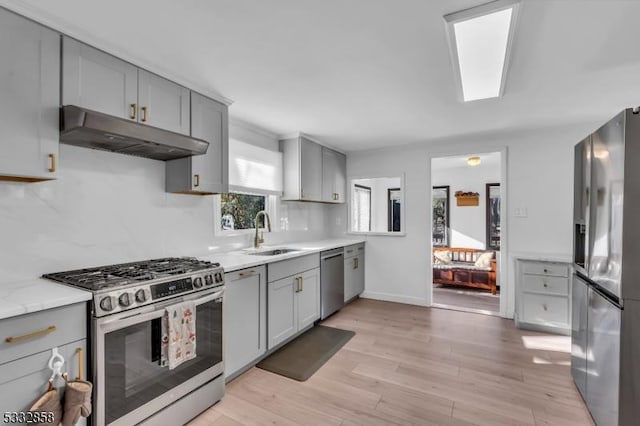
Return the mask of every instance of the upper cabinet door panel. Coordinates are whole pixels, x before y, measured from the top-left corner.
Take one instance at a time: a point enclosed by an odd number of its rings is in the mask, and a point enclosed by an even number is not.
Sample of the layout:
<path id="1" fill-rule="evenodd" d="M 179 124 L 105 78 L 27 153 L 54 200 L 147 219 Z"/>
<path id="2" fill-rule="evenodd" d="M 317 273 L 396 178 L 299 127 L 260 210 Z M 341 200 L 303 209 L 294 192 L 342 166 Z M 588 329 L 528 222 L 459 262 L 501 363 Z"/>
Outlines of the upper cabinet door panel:
<path id="1" fill-rule="evenodd" d="M 300 196 L 302 200 L 313 201 L 322 201 L 322 147 L 320 145 L 301 137 L 300 144 L 300 154 L 301 192 Z"/>
<path id="2" fill-rule="evenodd" d="M 60 37 L 57 33 L 0 8 L 0 26 L 4 34 L 11 34 L 11 37 L 0 37 L 0 108 L 2 144 L 5 149 L 0 157 L 0 175 L 30 178 L 37 180 L 55 179 L 55 162 L 58 151 L 59 125 Z"/>
<path id="3" fill-rule="evenodd" d="M 346 157 L 342 154 L 322 146 L 322 160 L 323 182 L 322 188 L 323 194 L 322 201 L 334 203 L 341 203 L 345 202 L 346 184 Z"/>
<path id="4" fill-rule="evenodd" d="M 63 37 L 63 56 L 62 105 L 75 105 L 100 112 L 123 118 L 136 119 L 136 110 L 138 94 L 138 69 L 134 66 L 117 58 L 67 37 Z"/>
<path id="5" fill-rule="evenodd" d="M 138 91 L 139 109 L 139 121 L 145 124 L 183 134 L 190 134 L 190 91 L 186 88 L 156 75 L 143 70 L 139 70 L 139 87 Z"/>
<path id="6" fill-rule="evenodd" d="M 192 156 L 194 179 L 192 179 L 193 190 L 210 193 L 223 193 L 228 191 L 228 110 L 227 106 L 192 91 L 191 96 L 191 135 L 196 138 L 202 139 L 208 142 L 209 146 L 205 155 Z"/>

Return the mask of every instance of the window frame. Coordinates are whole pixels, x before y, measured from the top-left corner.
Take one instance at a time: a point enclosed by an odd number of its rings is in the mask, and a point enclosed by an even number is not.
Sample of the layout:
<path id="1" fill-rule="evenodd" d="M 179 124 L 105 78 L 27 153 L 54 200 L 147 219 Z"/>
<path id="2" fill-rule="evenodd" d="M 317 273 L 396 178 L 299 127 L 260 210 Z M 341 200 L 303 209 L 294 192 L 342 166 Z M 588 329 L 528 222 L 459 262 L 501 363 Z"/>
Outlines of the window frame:
<path id="1" fill-rule="evenodd" d="M 371 232 L 372 216 L 372 188 L 364 185 L 354 184 L 354 188 L 357 188 L 363 190 L 368 191 L 369 197 L 368 216 L 369 220 L 368 222 L 369 226 L 367 231 L 363 231 L 359 230 L 355 232 Z"/>
<path id="2" fill-rule="evenodd" d="M 222 217 L 221 198 L 221 194 L 214 194 L 213 201 L 214 212 L 213 216 L 214 224 L 214 236 L 240 236 L 255 233 L 255 228 L 226 230 L 222 229 L 221 219 Z M 259 191 L 251 192 L 247 191 L 231 190 L 228 192 L 230 193 L 259 196 L 265 196 L 265 210 L 270 218 L 272 228 L 271 232 L 276 232 L 280 231 L 278 211 L 278 196 L 273 194 L 263 193 Z"/>

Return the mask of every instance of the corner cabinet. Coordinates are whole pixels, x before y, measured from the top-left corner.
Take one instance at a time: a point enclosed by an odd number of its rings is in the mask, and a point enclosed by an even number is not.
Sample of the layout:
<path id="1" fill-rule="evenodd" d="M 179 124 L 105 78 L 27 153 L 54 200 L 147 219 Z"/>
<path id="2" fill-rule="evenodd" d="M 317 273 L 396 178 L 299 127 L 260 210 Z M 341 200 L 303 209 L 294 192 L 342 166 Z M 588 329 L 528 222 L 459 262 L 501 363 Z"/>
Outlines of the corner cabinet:
<path id="1" fill-rule="evenodd" d="M 266 308 L 266 266 L 259 266 L 225 274 L 225 305 L 223 322 L 225 339 L 225 375 L 228 381 L 240 373 L 266 352 Z"/>
<path id="2" fill-rule="evenodd" d="M 517 279 L 516 296 L 516 314 L 515 319 L 516 327 L 563 334 L 570 334 L 571 328 L 571 288 L 569 281 L 571 274 L 571 268 L 568 263 L 519 259 L 516 263 L 516 275 Z"/>
<path id="3" fill-rule="evenodd" d="M 191 136 L 207 141 L 209 145 L 206 154 L 166 161 L 166 191 L 174 193 L 188 193 L 204 195 L 228 192 L 228 106 L 194 92 L 191 92 Z"/>
<path id="4" fill-rule="evenodd" d="M 68 37 L 64 36 L 62 46 L 62 105 L 74 105 L 178 133 L 189 134 L 190 129 L 189 90 L 173 82 L 139 68 L 127 62 Z"/>
<path id="5" fill-rule="evenodd" d="M 305 201 L 335 203 L 344 203 L 346 191 L 346 158 L 343 154 L 325 147 L 303 136 L 280 141 L 280 150 L 283 154 L 284 162 L 284 194 L 281 200 L 288 201 Z"/>
<path id="6" fill-rule="evenodd" d="M 269 281 L 267 285 L 268 317 L 268 350 L 271 350 L 307 328 L 320 318 L 320 279 L 319 256 L 316 254 L 283 261 L 268 265 Z"/>
<path id="7" fill-rule="evenodd" d="M 344 248 L 344 283 L 345 287 L 344 292 L 344 301 L 347 302 L 351 301 L 359 296 L 364 291 L 365 285 L 365 254 L 364 243 L 349 246 Z"/>
<path id="8" fill-rule="evenodd" d="M 57 166 L 59 129 L 60 35 L 55 32 L 6 10 L 0 8 L 0 27 L 5 35 L 0 40 L 0 94 L 0 115 L 3 152 L 0 156 L 0 181 L 37 182 L 56 178 Z"/>

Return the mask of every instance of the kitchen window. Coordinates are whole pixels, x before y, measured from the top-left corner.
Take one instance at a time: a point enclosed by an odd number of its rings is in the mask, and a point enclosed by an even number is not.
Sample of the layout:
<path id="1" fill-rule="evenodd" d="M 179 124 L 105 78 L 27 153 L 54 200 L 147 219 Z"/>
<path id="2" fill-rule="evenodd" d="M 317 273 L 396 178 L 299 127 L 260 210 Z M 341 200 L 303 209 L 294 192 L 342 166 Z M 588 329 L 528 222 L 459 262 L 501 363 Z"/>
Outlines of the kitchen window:
<path id="1" fill-rule="evenodd" d="M 259 211 L 264 210 L 269 214 L 274 231 L 278 230 L 277 206 L 278 196 L 282 194 L 282 153 L 266 149 L 230 138 L 229 145 L 229 193 L 214 196 L 214 215 L 216 234 L 223 235 L 247 233 L 255 229 L 254 218 Z M 264 226 L 264 220 L 261 219 L 260 227 Z"/>

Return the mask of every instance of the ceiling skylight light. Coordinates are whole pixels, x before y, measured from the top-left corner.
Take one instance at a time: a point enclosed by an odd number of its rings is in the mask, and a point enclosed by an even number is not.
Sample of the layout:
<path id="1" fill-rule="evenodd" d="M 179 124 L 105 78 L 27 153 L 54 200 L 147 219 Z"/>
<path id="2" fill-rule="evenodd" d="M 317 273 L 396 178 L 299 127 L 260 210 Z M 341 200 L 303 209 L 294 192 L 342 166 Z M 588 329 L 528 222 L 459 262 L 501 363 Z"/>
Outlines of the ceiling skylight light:
<path id="1" fill-rule="evenodd" d="M 462 100 L 466 102 L 481 99 L 493 98 L 502 96 L 510 50 L 513 36 L 515 19 L 519 2 L 518 0 L 499 0 L 490 3 L 444 16 L 447 26 L 451 56 L 456 77 Z"/>

